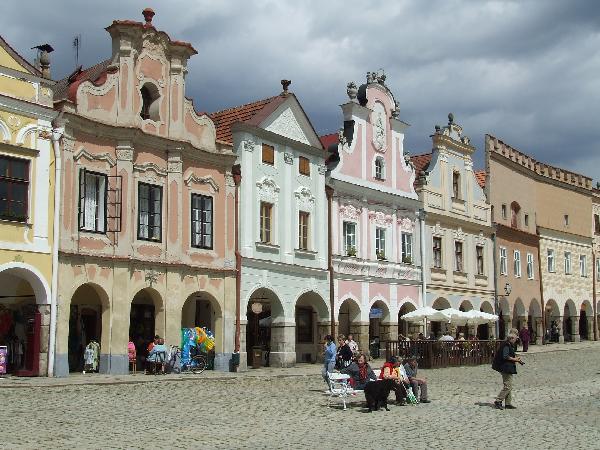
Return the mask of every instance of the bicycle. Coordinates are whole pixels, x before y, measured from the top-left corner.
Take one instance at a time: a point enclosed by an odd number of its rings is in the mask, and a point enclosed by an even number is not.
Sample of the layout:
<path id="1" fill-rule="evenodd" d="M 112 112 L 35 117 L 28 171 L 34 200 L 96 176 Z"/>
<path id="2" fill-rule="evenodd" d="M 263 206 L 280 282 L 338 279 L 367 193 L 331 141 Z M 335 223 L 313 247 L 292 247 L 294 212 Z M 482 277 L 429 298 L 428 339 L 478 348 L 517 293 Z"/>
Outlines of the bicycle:
<path id="1" fill-rule="evenodd" d="M 177 361 L 181 361 L 181 350 L 178 346 L 174 346 L 171 353 L 171 357 L 169 361 L 169 368 L 177 373 L 186 373 L 201 374 L 206 368 L 208 364 L 206 355 L 198 352 L 193 348 L 192 348 L 195 353 L 191 357 L 189 363 L 181 363 L 177 368 Z"/>

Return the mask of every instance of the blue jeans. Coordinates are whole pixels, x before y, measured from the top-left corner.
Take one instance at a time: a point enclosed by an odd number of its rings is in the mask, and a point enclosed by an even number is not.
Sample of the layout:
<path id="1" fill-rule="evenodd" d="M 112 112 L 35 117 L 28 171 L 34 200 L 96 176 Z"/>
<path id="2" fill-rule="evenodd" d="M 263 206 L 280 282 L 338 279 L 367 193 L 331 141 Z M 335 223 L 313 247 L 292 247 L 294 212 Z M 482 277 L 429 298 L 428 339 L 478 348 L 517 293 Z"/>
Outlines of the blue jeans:
<path id="1" fill-rule="evenodd" d="M 322 375 L 325 382 L 328 383 L 327 372 L 331 373 L 332 372 L 334 371 L 335 365 L 335 360 L 331 360 L 333 361 L 325 361 L 322 371 Z"/>

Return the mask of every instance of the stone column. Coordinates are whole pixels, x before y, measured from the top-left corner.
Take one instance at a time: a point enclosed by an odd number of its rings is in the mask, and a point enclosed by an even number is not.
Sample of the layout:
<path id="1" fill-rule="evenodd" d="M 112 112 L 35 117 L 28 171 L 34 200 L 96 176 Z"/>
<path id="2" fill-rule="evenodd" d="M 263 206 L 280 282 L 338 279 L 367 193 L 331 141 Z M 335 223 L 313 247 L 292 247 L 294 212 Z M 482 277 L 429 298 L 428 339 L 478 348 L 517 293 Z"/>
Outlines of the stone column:
<path id="1" fill-rule="evenodd" d="M 594 323 L 593 316 L 591 317 L 587 317 L 587 329 L 588 333 L 587 334 L 587 338 L 589 341 L 593 341 L 594 339 Z"/>
<path id="2" fill-rule="evenodd" d="M 41 316 L 40 337 L 39 364 L 39 376 L 48 376 L 48 348 L 49 340 L 50 318 L 50 304 L 41 304 L 37 306 Z"/>
<path id="3" fill-rule="evenodd" d="M 510 315 L 505 315 L 504 318 L 504 329 L 505 337 L 509 335 L 508 334 L 510 330 L 512 327 L 512 319 Z"/>
<path id="4" fill-rule="evenodd" d="M 578 315 L 576 316 L 571 316 L 571 336 L 572 334 L 571 341 L 574 342 L 580 342 L 579 325 L 579 317 Z"/>
<path id="5" fill-rule="evenodd" d="M 355 340 L 358 344 L 360 352 L 366 354 L 364 355 L 370 356 L 369 345 L 369 322 L 350 322 L 350 334 L 353 334 Z"/>
<path id="6" fill-rule="evenodd" d="M 296 362 L 296 358 L 295 343 L 296 339 L 295 326 L 295 322 L 279 322 L 271 324 L 271 348 L 269 356 L 269 363 L 271 367 L 293 367 Z"/>
<path id="7" fill-rule="evenodd" d="M 380 341 L 398 341 L 398 324 L 390 322 L 380 323 Z"/>
<path id="8" fill-rule="evenodd" d="M 246 335 L 247 325 L 247 321 L 244 317 L 240 321 L 240 364 L 237 371 L 243 372 L 248 370 L 247 357 L 247 342 Z M 235 328 L 235 322 L 234 325 Z"/>
<path id="9" fill-rule="evenodd" d="M 543 324 L 541 316 L 536 318 L 534 318 L 534 324 L 536 332 L 536 345 L 542 345 L 545 332 L 543 328 Z"/>
<path id="10" fill-rule="evenodd" d="M 317 323 L 317 335 L 315 341 L 315 354 L 317 363 L 323 363 L 323 351 L 324 347 L 325 337 L 330 334 L 331 326 L 331 322 L 327 321 L 322 321 Z M 338 328 L 337 323 L 336 325 L 336 331 Z"/>
<path id="11" fill-rule="evenodd" d="M 563 316 L 559 316 L 556 320 L 557 320 L 558 329 L 559 337 L 559 343 L 564 343 L 565 341 L 563 331 Z"/>
<path id="12" fill-rule="evenodd" d="M 100 364 L 100 372 L 104 373 L 119 374 L 127 374 L 129 370 L 127 347 L 129 340 L 129 323 L 130 309 L 132 298 L 129 291 L 130 275 L 129 267 L 124 263 L 120 266 L 115 264 L 112 289 L 112 298 L 109 299 L 110 303 L 110 307 L 108 311 L 103 312 Z"/>

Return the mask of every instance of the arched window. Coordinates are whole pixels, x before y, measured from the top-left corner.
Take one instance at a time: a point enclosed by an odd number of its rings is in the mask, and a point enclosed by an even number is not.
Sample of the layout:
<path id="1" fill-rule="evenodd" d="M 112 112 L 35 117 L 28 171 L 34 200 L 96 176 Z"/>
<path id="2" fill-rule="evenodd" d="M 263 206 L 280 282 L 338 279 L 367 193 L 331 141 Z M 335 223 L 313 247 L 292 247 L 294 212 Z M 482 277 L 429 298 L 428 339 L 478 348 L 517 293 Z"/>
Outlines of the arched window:
<path id="1" fill-rule="evenodd" d="M 150 83 L 146 83 L 141 87 L 140 92 L 142 100 L 142 107 L 140 113 L 141 118 L 145 120 L 150 120 L 157 121 L 160 119 L 159 110 L 159 100 L 160 96 L 159 92 L 157 88 L 154 84 Z"/>
<path id="2" fill-rule="evenodd" d="M 519 221 L 520 205 L 516 202 L 512 202 L 511 205 L 511 227 L 519 229 Z"/>
<path id="3" fill-rule="evenodd" d="M 385 178 L 385 163 L 383 158 L 378 156 L 375 160 L 374 175 L 375 179 L 380 180 L 384 180 Z"/>

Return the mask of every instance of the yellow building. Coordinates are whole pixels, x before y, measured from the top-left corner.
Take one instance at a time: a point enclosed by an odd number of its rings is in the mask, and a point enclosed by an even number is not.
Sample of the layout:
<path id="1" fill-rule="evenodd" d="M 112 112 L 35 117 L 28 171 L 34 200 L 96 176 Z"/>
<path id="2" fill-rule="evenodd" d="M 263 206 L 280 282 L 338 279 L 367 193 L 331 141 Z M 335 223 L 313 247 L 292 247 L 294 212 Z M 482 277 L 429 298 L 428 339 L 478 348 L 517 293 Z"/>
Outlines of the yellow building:
<path id="1" fill-rule="evenodd" d="M 29 376 L 52 374 L 52 358 L 54 343 L 51 319 L 54 315 L 52 291 L 53 260 L 58 254 L 54 251 L 55 153 L 58 149 L 58 133 L 51 127 L 56 115 L 52 107 L 52 83 L 49 78 L 48 54 L 40 50 L 42 70 L 37 69 L 18 54 L 0 36 L 0 372 Z"/>

